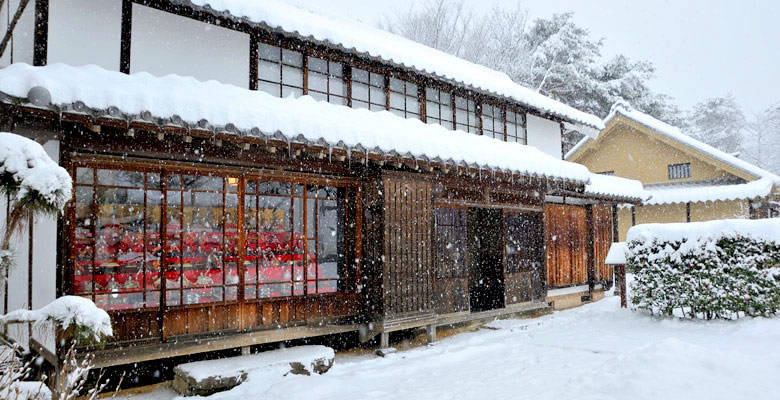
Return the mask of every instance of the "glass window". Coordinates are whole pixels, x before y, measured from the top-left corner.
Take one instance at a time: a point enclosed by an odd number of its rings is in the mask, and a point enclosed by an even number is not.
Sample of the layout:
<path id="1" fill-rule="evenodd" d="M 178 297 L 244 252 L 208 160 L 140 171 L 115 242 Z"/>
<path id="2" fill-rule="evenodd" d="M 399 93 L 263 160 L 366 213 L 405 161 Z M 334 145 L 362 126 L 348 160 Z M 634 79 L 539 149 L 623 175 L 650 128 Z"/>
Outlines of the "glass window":
<path id="1" fill-rule="evenodd" d="M 246 230 L 247 234 L 245 264 L 245 294 L 248 299 L 273 297 L 296 296 L 307 294 L 336 292 L 344 283 L 348 270 L 346 258 L 346 189 L 340 187 L 309 185 L 294 185 L 301 188 L 290 193 L 290 183 L 268 182 L 248 180 L 245 194 Z"/>
<path id="2" fill-rule="evenodd" d="M 506 110 L 506 134 L 508 142 L 515 142 L 523 144 L 527 144 L 525 113 L 516 112 L 511 110 Z"/>
<path id="3" fill-rule="evenodd" d="M 383 75 L 356 68 L 352 68 L 352 108 L 367 108 L 373 111 L 387 110 L 387 101 L 385 89 L 385 76 Z"/>
<path id="4" fill-rule="evenodd" d="M 466 212 L 464 209 L 448 208 L 434 208 L 435 235 L 434 235 L 436 279 L 453 278 L 463 278 L 468 276 L 466 260 L 467 248 Z"/>
<path id="5" fill-rule="evenodd" d="M 308 94 L 317 99 L 335 104 L 343 105 L 347 105 L 346 90 L 346 85 L 343 74 L 343 65 L 332 61 L 311 56 L 307 58 L 308 65 Z"/>
<path id="6" fill-rule="evenodd" d="M 294 51 L 282 48 L 281 47 L 264 43 L 258 43 L 258 89 L 278 97 L 285 97 L 290 96 L 297 97 L 303 95 L 303 57 L 301 52 Z"/>
<path id="7" fill-rule="evenodd" d="M 504 124 L 503 111 L 501 108 L 487 104 L 482 104 L 482 129 L 483 135 L 504 141 Z"/>
<path id="8" fill-rule="evenodd" d="M 77 168 L 74 239 L 71 250 L 73 270 L 71 280 L 74 294 L 92 298 L 103 309 L 124 309 L 154 307 L 159 306 L 160 290 L 154 283 L 160 276 L 160 257 L 155 252 L 159 250 L 161 194 L 159 190 L 160 174 L 103 169 Z"/>
<path id="9" fill-rule="evenodd" d="M 545 256 L 544 249 L 544 227 L 541 213 L 506 212 L 504 216 L 505 237 L 506 273 L 511 274 L 522 272 L 533 272 L 537 274 L 536 279 L 541 279 L 544 271 Z M 532 299 L 522 300 L 527 301 Z"/>
<path id="10" fill-rule="evenodd" d="M 175 306 L 237 301 L 239 285 L 244 284 L 246 299 L 294 296 L 352 290 L 356 287 L 356 266 L 347 262 L 355 256 L 346 243 L 355 240 L 353 224 L 347 224 L 349 214 L 354 218 L 355 190 L 346 187 L 248 179 L 226 176 L 195 175 L 169 172 L 143 172 L 79 167 L 76 171 L 74 240 L 71 249 L 73 270 L 71 280 L 74 294 L 91 298 L 102 308 L 112 310 L 159 307 L 163 292 L 168 306 Z M 243 195 L 243 208 L 239 207 L 239 194 Z M 243 235 L 244 247 L 238 247 Z"/>
<path id="11" fill-rule="evenodd" d="M 453 122 L 453 110 L 452 97 L 450 93 L 433 88 L 426 88 L 426 122 L 430 124 L 438 124 L 448 129 L 454 129 Z"/>
<path id="12" fill-rule="evenodd" d="M 390 111 L 399 116 L 406 118 L 420 118 L 420 105 L 417 85 L 415 84 L 391 77 L 389 81 Z"/>
<path id="13" fill-rule="evenodd" d="M 473 100 L 457 96 L 455 98 L 455 104 L 456 116 L 455 114 L 456 129 L 471 133 L 479 133 L 479 123 L 477 119 L 476 104 Z"/>

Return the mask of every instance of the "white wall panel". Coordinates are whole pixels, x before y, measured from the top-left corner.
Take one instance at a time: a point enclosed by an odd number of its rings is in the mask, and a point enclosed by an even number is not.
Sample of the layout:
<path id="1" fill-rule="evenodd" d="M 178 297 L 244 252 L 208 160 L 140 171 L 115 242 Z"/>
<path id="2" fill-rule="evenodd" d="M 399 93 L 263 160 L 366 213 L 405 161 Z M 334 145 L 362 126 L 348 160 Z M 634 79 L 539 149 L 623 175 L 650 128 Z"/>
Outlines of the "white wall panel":
<path id="1" fill-rule="evenodd" d="M 32 250 L 33 254 L 33 283 L 32 309 L 40 308 L 56 299 L 57 247 L 57 218 L 46 217 L 34 221 Z M 13 238 L 12 245 L 16 251 L 14 256 L 15 266 L 10 270 L 8 285 L 8 310 L 2 310 L 2 314 L 17 309 L 28 309 L 29 259 L 29 237 L 30 227 L 26 226 L 21 233 Z M 15 324 L 8 327 L 9 336 L 25 346 L 28 346 L 28 332 L 26 324 Z M 50 327 L 42 329 L 33 329 L 33 336 L 48 348 L 54 351 L 54 331 Z M 50 141 L 43 145 L 47 153 L 53 160 L 58 162 L 59 156 L 59 141 Z M 5 228 L 7 199 L 3 197 L 0 201 L 0 218 Z M 4 295 L 3 291 L 4 287 L 0 285 L 0 308 L 2 308 Z"/>
<path id="2" fill-rule="evenodd" d="M 48 64 L 63 63 L 75 66 L 94 64 L 106 69 L 118 71 L 120 63 L 121 11 L 122 0 L 51 0 L 49 14 Z"/>
<path id="3" fill-rule="evenodd" d="M 531 114 L 527 114 L 527 126 L 528 144 L 558 159 L 562 158 L 561 149 L 561 131 L 559 122 L 548 120 Z"/>
<path id="4" fill-rule="evenodd" d="M 35 1 L 30 1 L 24 11 L 14 30 L 12 39 L 8 44 L 6 49 L 0 61 L 0 67 L 7 66 L 13 63 L 17 63 L 22 62 L 32 64 L 33 60 L 34 36 L 34 25 Z M 6 0 L 0 8 L 0 38 L 4 35 L 7 30 L 9 21 L 12 19 L 19 7 L 20 0 Z"/>
<path id="5" fill-rule="evenodd" d="M 214 80 L 247 88 L 249 84 L 249 35 L 142 6 L 135 4 L 133 8 L 133 15 L 131 43 L 131 73 L 145 71 L 157 76 L 172 74 L 191 76 L 201 81 Z"/>

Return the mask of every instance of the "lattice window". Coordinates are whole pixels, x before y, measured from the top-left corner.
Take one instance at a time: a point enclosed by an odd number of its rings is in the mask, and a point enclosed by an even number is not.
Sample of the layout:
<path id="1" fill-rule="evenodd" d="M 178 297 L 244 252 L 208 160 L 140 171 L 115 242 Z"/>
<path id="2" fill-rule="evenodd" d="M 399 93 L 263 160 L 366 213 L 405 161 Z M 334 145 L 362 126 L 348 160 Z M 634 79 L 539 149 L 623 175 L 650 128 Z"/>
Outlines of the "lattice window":
<path id="1" fill-rule="evenodd" d="M 673 164 L 668 166 L 668 173 L 669 179 L 678 179 L 687 178 L 691 177 L 691 163 L 682 163 L 680 164 Z"/>
<path id="2" fill-rule="evenodd" d="M 434 88 L 426 88 L 426 122 L 429 124 L 438 124 L 450 130 L 454 129 L 453 121 L 454 115 L 453 97 L 450 93 Z"/>
<path id="3" fill-rule="evenodd" d="M 292 96 L 297 97 L 303 95 L 303 81 L 304 77 L 303 68 L 303 56 L 301 52 L 295 51 L 264 43 L 258 43 L 258 89 L 278 97 L 285 97 Z"/>

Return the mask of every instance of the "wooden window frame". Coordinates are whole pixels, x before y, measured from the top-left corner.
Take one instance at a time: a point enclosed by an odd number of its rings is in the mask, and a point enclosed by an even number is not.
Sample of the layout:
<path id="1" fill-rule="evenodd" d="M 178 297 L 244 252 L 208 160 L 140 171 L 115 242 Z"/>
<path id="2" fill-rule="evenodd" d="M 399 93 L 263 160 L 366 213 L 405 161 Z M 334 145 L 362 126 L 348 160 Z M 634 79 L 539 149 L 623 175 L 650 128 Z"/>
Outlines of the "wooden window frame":
<path id="1" fill-rule="evenodd" d="M 160 174 L 161 187 L 157 189 L 162 193 L 160 217 L 161 221 L 160 240 L 163 250 L 167 245 L 167 223 L 161 223 L 168 218 L 167 207 L 167 174 L 190 174 L 219 176 L 223 177 L 223 188 L 227 191 L 228 177 L 238 177 L 238 184 L 236 214 L 240 221 L 238 226 L 243 226 L 246 208 L 244 204 L 244 185 L 248 178 L 265 181 L 283 181 L 292 184 L 313 185 L 343 187 L 354 204 L 350 204 L 350 200 L 346 199 L 344 227 L 345 243 L 345 275 L 338 278 L 339 283 L 335 292 L 308 294 L 305 277 L 303 283 L 304 293 L 300 295 L 254 299 L 244 299 L 245 278 L 244 253 L 243 247 L 247 236 L 243 229 L 238 229 L 239 242 L 237 294 L 236 300 L 225 300 L 226 289 L 223 272 L 223 301 L 203 303 L 169 305 L 166 296 L 171 290 L 165 286 L 165 279 L 161 279 L 160 288 L 141 288 L 142 293 L 159 291 L 159 302 L 153 306 L 106 310 L 112 313 L 147 311 L 160 311 L 209 307 L 219 305 L 307 298 L 313 296 L 342 296 L 356 293 L 361 274 L 359 261 L 362 253 L 361 232 L 361 209 L 358 182 L 353 179 L 334 176 L 256 170 L 238 167 L 192 166 L 185 163 L 152 163 L 145 161 L 130 161 L 116 160 L 111 157 L 81 158 L 77 156 L 69 161 L 69 169 L 75 180 L 77 168 L 92 168 L 92 184 L 77 184 L 76 187 L 87 186 L 96 187 L 98 169 L 108 169 L 133 172 L 140 172 Z M 76 190 L 74 190 L 71 204 L 66 217 L 69 222 L 65 280 L 64 293 L 88 297 L 94 300 L 98 292 L 94 287 L 95 271 L 91 272 L 92 289 L 90 293 L 80 292 L 73 286 L 75 269 L 76 255 L 74 251 L 76 228 Z M 96 200 L 97 190 L 93 189 L 90 216 L 94 219 L 98 204 Z M 170 271 L 168 264 L 164 259 L 160 267 L 160 271 Z M 94 248 L 96 223 L 92 223 L 92 240 Z M 144 207 L 144 232 L 146 228 L 146 207 Z M 307 230 L 307 220 L 304 219 L 302 229 Z M 92 261 L 94 266 L 96 251 L 92 251 Z M 146 178 L 144 178 L 144 189 L 146 194 Z M 144 236 L 144 248 L 148 245 Z M 185 289 L 180 287 L 172 290 L 180 290 Z M 308 241 L 304 240 L 306 247 Z"/>
<path id="2" fill-rule="evenodd" d="M 304 64 L 306 66 L 304 76 L 305 88 L 306 86 L 305 94 L 310 95 L 314 93 L 325 97 L 324 101 L 338 105 L 350 106 L 351 95 L 351 91 L 348 84 L 348 73 L 347 75 L 348 66 L 340 61 L 334 60 L 328 57 L 304 51 L 303 53 L 306 60 Z M 326 91 L 314 90 L 310 88 L 310 79 L 313 74 L 324 76 L 326 83 Z M 344 86 L 344 96 L 332 93 L 331 88 L 331 84 L 334 79 L 340 79 Z M 312 59 L 317 59 L 326 63 L 327 72 L 313 71 L 310 65 Z M 330 71 L 333 64 L 340 66 L 342 70 L 340 76 L 336 76 Z M 343 102 L 333 102 L 334 99 L 341 99 Z"/>
<path id="3" fill-rule="evenodd" d="M 423 87 L 423 91 L 425 94 L 425 122 L 431 124 L 437 124 L 449 130 L 455 130 L 455 120 L 454 98 L 455 96 L 452 91 L 438 86 L 429 85 Z M 427 90 L 436 91 L 439 100 L 428 100 Z M 428 104 L 435 105 L 437 116 L 429 115 Z M 449 101 L 445 103 L 440 101 L 442 94 L 447 94 L 449 97 Z M 445 111 L 448 116 L 449 120 L 445 120 L 443 111 Z M 443 125 L 443 122 L 447 122 L 450 126 L 448 127 Z M 446 111 L 443 107 L 447 107 Z"/>
<path id="4" fill-rule="evenodd" d="M 434 250 L 433 254 L 434 258 L 434 275 L 436 280 L 469 278 L 469 269 L 468 234 L 468 219 L 467 215 L 468 207 L 445 205 L 434 205 L 433 210 L 433 222 L 434 243 L 433 241 Z M 445 270 L 441 264 L 439 241 L 445 233 L 439 231 L 439 226 L 437 213 L 442 211 L 457 212 L 462 213 L 463 242 L 461 243 L 463 255 L 462 265 L 458 268 L 454 270 L 451 268 Z M 449 229 L 456 228 L 459 226 L 445 225 Z"/>
<path id="5" fill-rule="evenodd" d="M 473 96 L 456 93 L 453 98 L 454 106 L 453 110 L 454 112 L 453 123 L 454 121 L 455 131 L 459 129 L 458 125 L 464 125 L 468 128 L 464 132 L 480 135 L 481 133 L 481 123 L 480 102 Z M 465 111 L 467 118 L 466 122 L 460 122 L 457 117 L 458 111 Z M 458 99 L 460 98 L 466 101 L 466 109 L 458 107 Z M 474 117 L 473 126 L 469 118 L 470 113 L 473 113 Z M 474 111 L 468 109 L 469 103 L 470 101 L 474 106 Z M 470 127 L 475 130 L 471 132 Z"/>
<path id="6" fill-rule="evenodd" d="M 423 120 L 422 112 L 422 105 L 420 91 L 421 85 L 416 81 L 392 75 L 386 75 L 387 77 L 386 84 L 388 101 L 387 104 L 387 109 L 395 114 L 395 112 L 399 112 L 403 115 L 397 115 L 405 118 L 409 118 Z M 403 100 L 403 109 L 397 107 L 393 107 L 392 102 L 393 95 L 400 96 Z M 403 92 L 400 92 L 392 88 L 393 80 L 399 81 L 403 86 Z M 417 102 L 417 105 L 416 109 L 409 107 L 409 98 L 415 98 Z M 415 95 L 410 95 L 408 85 L 414 85 L 415 87 L 412 91 Z"/>
<path id="7" fill-rule="evenodd" d="M 519 143 L 524 145 L 528 145 L 527 117 L 527 113 L 521 109 L 511 106 L 507 106 L 504 111 L 505 137 L 505 141 L 515 143 Z M 508 116 L 510 112 L 514 114 L 520 118 L 520 123 L 514 122 L 513 121 L 513 125 L 517 125 L 519 131 L 523 132 L 522 136 L 510 134 L 508 126 Z M 515 140 L 510 140 L 510 138 L 515 138 Z M 523 139 L 521 140 L 516 140 L 518 139 Z"/>
<path id="8" fill-rule="evenodd" d="M 480 122 L 480 131 L 483 136 L 486 136 L 503 141 L 507 141 L 506 118 L 505 107 L 503 106 L 494 104 L 489 102 L 484 101 L 479 104 L 480 114 L 479 118 Z M 490 131 L 490 134 L 486 134 L 485 125 L 485 106 L 492 108 L 494 114 L 489 118 L 493 119 L 493 124 L 494 130 Z M 500 122 L 500 130 L 495 130 L 496 122 Z"/>
<path id="9" fill-rule="evenodd" d="M 269 93 L 270 95 L 281 98 L 286 97 L 284 93 L 285 88 L 296 90 L 300 90 L 301 95 L 306 95 L 308 78 L 307 69 L 307 52 L 302 48 L 294 48 L 282 40 L 258 39 L 254 45 L 257 49 L 255 50 L 256 58 L 250 61 L 257 66 L 250 69 L 256 71 L 256 77 L 253 81 L 257 84 L 258 90 L 268 93 L 268 92 L 259 88 L 265 85 L 273 85 L 278 86 L 279 94 Z M 278 66 L 278 82 L 270 81 L 261 77 L 260 74 L 261 69 L 259 65 L 262 62 L 272 63 Z M 302 78 L 301 87 L 297 86 L 285 84 L 283 71 L 285 67 L 296 69 L 300 69 Z M 259 48 L 262 45 L 271 46 L 279 49 L 279 61 L 262 58 Z M 284 63 L 284 51 L 296 53 L 300 55 L 301 59 L 301 66 Z"/>
<path id="10" fill-rule="evenodd" d="M 351 88 L 358 84 L 367 86 L 368 90 L 368 100 L 367 102 L 361 99 L 356 99 L 353 94 L 354 94 L 353 90 L 350 90 L 349 97 L 351 101 L 351 107 L 356 109 L 355 102 L 367 103 L 368 107 L 366 109 L 373 111 L 389 110 L 388 95 L 388 73 L 369 66 L 357 64 L 352 64 L 350 68 L 352 72 L 350 79 Z M 355 69 L 366 72 L 368 75 L 368 82 L 354 81 Z M 376 100 L 371 97 L 371 88 L 380 89 L 382 93 L 382 97 Z M 379 86 L 372 83 L 372 75 L 377 75 L 381 78 L 382 86 Z M 381 106 L 381 110 L 377 109 L 372 109 L 372 105 Z"/>

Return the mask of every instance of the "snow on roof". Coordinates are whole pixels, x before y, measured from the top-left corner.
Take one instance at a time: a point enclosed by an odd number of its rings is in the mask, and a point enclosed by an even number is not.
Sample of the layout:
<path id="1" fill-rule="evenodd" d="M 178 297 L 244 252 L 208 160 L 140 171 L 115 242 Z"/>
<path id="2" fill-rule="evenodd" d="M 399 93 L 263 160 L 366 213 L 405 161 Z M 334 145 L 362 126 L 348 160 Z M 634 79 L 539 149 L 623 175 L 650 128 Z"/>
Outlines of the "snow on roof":
<path id="1" fill-rule="evenodd" d="M 611 244 L 611 246 L 605 259 L 605 265 L 626 265 L 626 255 L 627 247 L 626 242 L 616 242 Z"/>
<path id="2" fill-rule="evenodd" d="M 51 159 L 41 145 L 34 141 L 12 133 L 0 132 L 0 178 L 7 176 L 18 186 L 18 191 L 14 194 L 14 200 L 19 200 L 31 193 L 38 193 L 51 205 L 62 211 L 67 201 L 71 198 L 72 184 L 70 176 L 67 171 Z"/>
<path id="3" fill-rule="evenodd" d="M 682 223 L 663 223 L 641 224 L 630 228 L 627 234 L 627 242 L 638 240 L 645 243 L 673 241 L 699 241 L 716 240 L 723 237 L 746 236 L 756 239 L 770 241 L 780 244 L 780 218 L 769 218 L 756 220 L 734 219 L 718 220 L 702 222 Z"/>
<path id="4" fill-rule="evenodd" d="M 773 185 L 773 181 L 763 178 L 758 180 L 742 184 L 697 186 L 678 186 L 666 188 L 650 189 L 646 189 L 647 193 L 652 197 L 643 204 L 650 205 L 671 204 L 675 203 L 724 201 L 728 201 L 742 199 L 753 199 L 767 196 L 771 193 Z"/>
<path id="5" fill-rule="evenodd" d="M 0 70 L 0 92 L 15 98 L 26 98 L 32 88 L 43 87 L 51 94 L 51 103 L 61 110 L 86 107 L 101 110 L 109 110 L 111 115 L 126 114 L 128 122 L 147 112 L 156 118 L 181 120 L 183 124 L 202 126 L 203 121 L 216 126 L 234 125 L 243 135 L 263 137 L 282 135 L 287 141 L 305 140 L 332 146 L 345 145 L 350 148 L 361 148 L 382 153 L 410 154 L 418 158 L 437 159 L 502 171 L 510 171 L 524 175 L 568 180 L 587 184 L 590 174 L 584 166 L 560 160 L 544 153 L 534 147 L 446 129 L 438 125 L 427 124 L 415 119 L 404 119 L 386 111 L 376 112 L 319 102 L 308 96 L 296 98 L 277 98 L 260 91 L 253 91 L 214 81 L 200 82 L 193 78 L 174 75 L 156 77 L 144 72 L 129 75 L 103 69 L 94 65 L 79 67 L 57 64 L 41 67 L 33 67 L 26 64 L 14 64 Z"/>
<path id="6" fill-rule="evenodd" d="M 590 173 L 590 183 L 585 186 L 585 192 L 590 194 L 599 195 L 619 197 L 632 198 L 640 200 L 645 200 L 648 196 L 641 182 L 636 180 L 599 174 Z"/>
<path id="7" fill-rule="evenodd" d="M 724 163 L 758 178 L 765 178 L 770 180 L 775 183 L 780 184 L 780 177 L 772 173 L 731 155 L 693 138 L 685 134 L 678 128 L 661 121 L 649 115 L 634 109 L 626 102 L 619 102 L 612 106 L 611 112 L 604 120 L 604 125 L 620 114 L 625 117 L 649 128 L 665 136 L 701 152 Z M 563 158 L 567 160 L 591 139 L 586 136 L 571 149 Z"/>
<path id="8" fill-rule="evenodd" d="M 174 0 L 174 2 L 191 6 L 215 14 L 242 19 L 247 22 L 266 25 L 271 28 L 313 40 L 339 46 L 348 51 L 359 53 L 391 63 L 427 73 L 501 96 L 508 97 L 533 108 L 600 130 L 605 126 L 598 117 L 578 110 L 517 84 L 505 74 L 462 59 L 388 32 L 350 19 L 334 16 L 325 16 L 276 0 Z"/>

